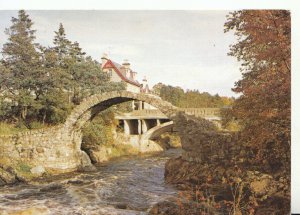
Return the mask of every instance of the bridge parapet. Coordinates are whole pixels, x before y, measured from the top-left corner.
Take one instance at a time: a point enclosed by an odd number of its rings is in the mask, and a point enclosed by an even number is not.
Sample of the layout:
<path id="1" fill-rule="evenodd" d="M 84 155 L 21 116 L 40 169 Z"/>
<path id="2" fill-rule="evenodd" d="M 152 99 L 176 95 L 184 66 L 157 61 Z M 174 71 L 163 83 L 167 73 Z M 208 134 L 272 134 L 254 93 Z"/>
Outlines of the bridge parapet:
<path id="1" fill-rule="evenodd" d="M 157 109 L 144 109 L 140 110 L 133 110 L 132 112 L 126 113 L 116 113 L 116 114 L 115 118 L 118 119 L 168 119 L 168 117 L 159 110 Z"/>
<path id="2" fill-rule="evenodd" d="M 122 113 L 118 112 L 115 117 L 117 119 L 168 119 L 168 117 L 159 110 L 157 109 L 143 109 L 139 110 L 134 110 L 131 112 L 126 113 Z M 221 116 L 220 112 L 221 108 L 178 108 L 178 111 L 183 112 L 188 115 L 193 115 L 196 117 L 201 117 L 210 120 L 220 120 Z"/>
<path id="3" fill-rule="evenodd" d="M 210 117 L 215 117 L 220 118 L 221 115 L 220 112 L 221 109 L 219 108 L 179 108 L 179 111 L 181 111 L 187 114 L 188 115 L 193 115 L 197 117 L 205 117 L 203 118 Z"/>

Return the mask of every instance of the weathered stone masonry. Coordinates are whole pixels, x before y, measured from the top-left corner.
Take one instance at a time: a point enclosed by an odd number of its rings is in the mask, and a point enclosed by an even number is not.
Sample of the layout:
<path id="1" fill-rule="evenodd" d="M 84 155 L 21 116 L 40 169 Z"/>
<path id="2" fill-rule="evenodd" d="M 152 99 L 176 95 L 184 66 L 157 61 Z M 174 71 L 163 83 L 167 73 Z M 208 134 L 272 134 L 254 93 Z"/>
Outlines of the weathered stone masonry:
<path id="1" fill-rule="evenodd" d="M 81 129 L 83 125 L 101 111 L 115 104 L 121 103 L 125 101 L 134 100 L 138 100 L 146 102 L 158 108 L 163 113 L 171 119 L 171 118 L 175 116 L 177 109 L 169 103 L 145 94 L 138 94 L 125 91 L 117 91 L 90 96 L 74 109 L 63 125 L 56 126 L 51 128 L 43 129 L 21 133 L 15 135 L 3 136 L 0 137 L 0 164 L 2 165 L 9 164 L 13 166 L 24 163 L 32 167 L 37 167 L 42 166 L 43 168 L 59 172 L 66 172 L 75 170 L 82 167 L 91 165 L 90 160 L 86 153 L 80 149 L 81 145 L 82 137 Z"/>
<path id="2" fill-rule="evenodd" d="M 81 137 L 79 132 L 68 133 L 62 125 L 47 129 L 42 129 L 6 136 L 1 136 L 0 141 L 0 164 L 10 164 L 13 166 L 17 166 L 21 164 L 25 164 L 31 167 L 42 166 L 47 169 L 62 172 L 76 170 L 83 161 L 82 159 L 84 156 L 81 151 L 76 148 L 75 142 L 80 141 Z"/>

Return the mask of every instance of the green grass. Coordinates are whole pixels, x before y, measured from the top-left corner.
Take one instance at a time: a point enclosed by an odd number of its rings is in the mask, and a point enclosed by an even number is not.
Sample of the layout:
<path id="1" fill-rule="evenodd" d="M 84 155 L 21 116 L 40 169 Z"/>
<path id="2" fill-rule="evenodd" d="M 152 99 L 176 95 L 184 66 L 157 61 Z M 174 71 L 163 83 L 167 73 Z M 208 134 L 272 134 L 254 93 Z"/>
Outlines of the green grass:
<path id="1" fill-rule="evenodd" d="M 2 122 L 0 122 L 0 135 L 7 135 L 16 134 L 16 133 L 28 130 L 25 126 L 25 128 L 23 127 L 20 128 L 15 126 L 14 124 L 10 124 Z"/>
<path id="2" fill-rule="evenodd" d="M 17 134 L 18 132 L 22 132 L 27 131 L 31 129 L 38 129 L 43 128 L 50 127 L 49 125 L 40 123 L 41 122 L 39 122 L 34 121 L 29 124 L 30 128 L 30 129 L 28 128 L 23 124 L 18 125 L 18 126 L 14 124 L 2 122 L 0 122 L 0 135 L 8 135 Z"/>

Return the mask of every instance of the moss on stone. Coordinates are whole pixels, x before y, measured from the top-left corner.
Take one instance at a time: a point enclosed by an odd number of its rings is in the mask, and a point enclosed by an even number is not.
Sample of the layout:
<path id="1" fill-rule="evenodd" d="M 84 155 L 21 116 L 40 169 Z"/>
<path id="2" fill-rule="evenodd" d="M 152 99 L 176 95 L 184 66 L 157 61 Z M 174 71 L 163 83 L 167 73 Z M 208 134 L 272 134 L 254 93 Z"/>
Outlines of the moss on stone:
<path id="1" fill-rule="evenodd" d="M 16 174 L 18 178 L 22 181 L 30 181 L 34 179 L 36 177 L 31 173 L 30 169 L 31 171 L 31 166 L 25 163 L 19 163 L 15 169 Z"/>
<path id="2" fill-rule="evenodd" d="M 114 147 L 112 147 L 111 154 L 108 156 L 111 158 L 118 157 L 126 155 L 132 155 L 139 154 L 139 151 L 135 148 L 131 146 L 126 144 L 127 145 L 123 144 L 117 144 L 119 145 L 114 145 Z"/>
<path id="3" fill-rule="evenodd" d="M 24 163 L 20 163 L 17 169 L 22 172 L 26 173 L 30 173 L 30 171 L 31 167 L 27 164 Z"/>

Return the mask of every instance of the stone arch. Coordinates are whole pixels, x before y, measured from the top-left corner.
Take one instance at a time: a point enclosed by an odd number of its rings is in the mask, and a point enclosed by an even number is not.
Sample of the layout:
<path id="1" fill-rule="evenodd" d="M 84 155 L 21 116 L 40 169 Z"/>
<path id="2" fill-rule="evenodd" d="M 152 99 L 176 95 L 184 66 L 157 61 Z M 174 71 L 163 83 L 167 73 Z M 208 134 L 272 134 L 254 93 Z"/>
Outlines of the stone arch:
<path id="1" fill-rule="evenodd" d="M 104 93 L 92 95 L 84 100 L 77 106 L 73 110 L 66 120 L 63 127 L 62 131 L 66 137 L 70 137 L 66 140 L 66 144 L 73 145 L 74 149 L 75 156 L 78 161 L 80 167 L 91 166 L 91 160 L 85 152 L 81 150 L 82 136 L 81 130 L 85 123 L 90 120 L 96 115 L 100 112 L 114 105 L 133 100 L 137 100 L 145 102 L 157 108 L 164 114 L 171 119 L 176 116 L 177 108 L 170 103 L 152 95 L 150 95 L 125 91 L 113 91 Z"/>
<path id="2" fill-rule="evenodd" d="M 133 100 L 137 100 L 145 102 L 157 108 L 164 114 L 171 119 L 176 115 L 177 108 L 170 103 L 162 100 L 159 98 L 152 95 L 137 93 L 130 92 L 126 91 L 112 91 L 114 92 L 109 92 L 93 95 L 87 98 L 78 105 L 71 113 L 67 119 L 65 123 L 65 128 L 71 132 L 81 130 L 84 124 L 91 119 L 98 113 L 103 110 L 104 110 L 113 105 L 122 103 L 128 101 Z"/>
<path id="3" fill-rule="evenodd" d="M 148 103 L 157 108 L 168 117 L 172 120 L 176 115 L 178 109 L 169 103 L 151 95 L 140 94 L 124 91 L 116 91 L 112 92 L 108 92 L 91 96 L 85 99 L 80 105 L 76 106 L 66 120 L 64 124 L 51 128 L 43 129 L 16 134 L 8 136 L 0 137 L 0 144 L 3 145 L 3 150 L 0 151 L 0 156 L 10 161 L 10 163 L 24 163 L 33 167 L 40 166 L 55 172 L 57 173 L 74 171 L 74 170 L 92 166 L 90 158 L 85 152 L 81 150 L 82 134 L 81 129 L 84 124 L 99 112 L 113 105 L 132 100 L 139 100 Z"/>

